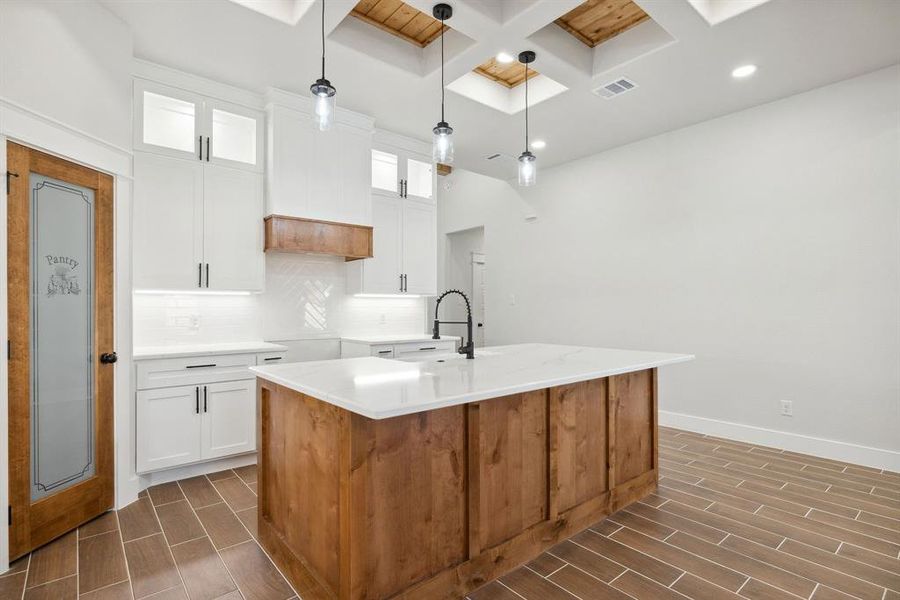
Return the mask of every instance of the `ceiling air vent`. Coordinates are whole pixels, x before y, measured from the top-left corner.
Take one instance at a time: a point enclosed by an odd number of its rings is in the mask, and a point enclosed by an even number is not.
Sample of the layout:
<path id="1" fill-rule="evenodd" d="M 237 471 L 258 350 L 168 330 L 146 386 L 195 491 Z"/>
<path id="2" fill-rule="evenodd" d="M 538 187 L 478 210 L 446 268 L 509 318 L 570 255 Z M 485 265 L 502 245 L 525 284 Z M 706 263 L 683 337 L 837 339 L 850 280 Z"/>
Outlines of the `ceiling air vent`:
<path id="1" fill-rule="evenodd" d="M 595 94 L 605 99 L 611 99 L 627 92 L 637 87 L 637 84 L 626 78 L 620 78 L 593 90 Z"/>

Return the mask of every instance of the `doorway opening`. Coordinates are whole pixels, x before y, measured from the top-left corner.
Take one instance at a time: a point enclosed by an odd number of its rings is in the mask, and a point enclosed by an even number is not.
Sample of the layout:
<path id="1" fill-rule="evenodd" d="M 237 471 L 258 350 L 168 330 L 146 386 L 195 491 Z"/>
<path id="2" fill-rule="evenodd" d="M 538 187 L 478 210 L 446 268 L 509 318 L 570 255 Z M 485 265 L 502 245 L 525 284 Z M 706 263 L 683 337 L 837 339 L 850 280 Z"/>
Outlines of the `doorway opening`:
<path id="1" fill-rule="evenodd" d="M 473 319 L 475 323 L 474 335 L 476 347 L 484 347 L 486 337 L 485 313 L 486 287 L 486 256 L 484 250 L 484 227 L 477 227 L 447 234 L 447 241 L 445 257 L 445 283 L 447 289 L 459 289 L 470 299 Z M 445 315 L 450 320 L 465 320 L 466 314 L 464 301 L 459 296 L 453 296 L 446 299 L 447 306 Z"/>

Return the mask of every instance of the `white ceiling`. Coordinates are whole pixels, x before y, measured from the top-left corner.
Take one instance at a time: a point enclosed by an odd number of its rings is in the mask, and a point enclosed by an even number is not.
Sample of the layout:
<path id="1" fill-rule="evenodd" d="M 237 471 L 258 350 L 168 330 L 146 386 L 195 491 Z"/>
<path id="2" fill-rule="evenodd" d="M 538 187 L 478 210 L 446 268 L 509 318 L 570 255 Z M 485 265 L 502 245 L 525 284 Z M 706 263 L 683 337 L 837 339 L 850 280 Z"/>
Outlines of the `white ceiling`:
<path id="1" fill-rule="evenodd" d="M 577 4 L 578 0 L 452 0 L 457 15 L 448 24 L 464 34 L 453 47 L 447 69 L 448 83 L 499 51 L 537 50 L 536 69 L 569 88 L 530 110 L 532 139 L 546 139 L 547 147 L 537 153 L 544 168 L 900 62 L 900 0 L 773 0 L 712 27 L 686 0 L 636 0 L 673 41 L 646 54 L 620 53 L 623 35 L 592 51 L 579 43 L 569 44 L 561 29 L 545 25 Z M 291 7 L 301 17 L 295 26 L 225 0 L 100 0 L 132 28 L 137 57 L 259 92 L 271 86 L 304 94 L 319 75 L 319 9 L 301 10 L 308 0 Z M 374 44 L 367 34 L 390 35 L 377 30 L 353 37 L 352 29 L 341 26 L 329 43 L 327 75 L 338 90 L 337 105 L 373 116 L 379 127 L 427 140 L 439 116 L 440 81 L 433 44 L 401 65 L 389 47 L 406 51 L 392 40 Z M 513 157 L 524 149 L 522 113 L 510 115 L 448 90 L 446 117 L 455 130 L 456 166 L 508 180 L 516 175 L 510 159 L 485 160 L 485 156 L 499 152 Z M 589 90 L 620 76 L 636 81 L 639 87 L 618 98 L 604 101 Z M 351 0 L 328 0 L 329 30 L 356 4 Z M 733 67 L 754 62 L 760 70 L 747 80 L 735 80 L 729 75 Z M 406 0 L 424 11 L 431 2 Z M 255 0 L 277 4 L 285 0 Z"/>

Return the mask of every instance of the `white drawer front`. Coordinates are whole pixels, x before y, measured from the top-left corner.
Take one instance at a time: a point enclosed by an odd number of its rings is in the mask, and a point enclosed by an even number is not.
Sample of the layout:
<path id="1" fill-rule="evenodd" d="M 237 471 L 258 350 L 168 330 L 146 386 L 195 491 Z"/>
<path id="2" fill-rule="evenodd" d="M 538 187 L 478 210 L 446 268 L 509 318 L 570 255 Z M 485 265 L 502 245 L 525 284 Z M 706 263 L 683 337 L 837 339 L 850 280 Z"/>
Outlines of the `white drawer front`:
<path id="1" fill-rule="evenodd" d="M 432 341 L 412 343 L 400 344 L 394 346 L 394 357 L 399 358 L 415 356 L 426 356 L 432 354 L 447 354 L 455 351 L 457 345 L 452 341 L 443 341 L 436 340 Z"/>
<path id="2" fill-rule="evenodd" d="M 388 345 L 374 345 L 370 347 L 371 351 L 371 356 L 382 358 L 394 358 L 394 346 Z"/>
<path id="3" fill-rule="evenodd" d="M 259 367 L 261 365 L 278 364 L 285 361 L 286 352 L 282 351 L 275 352 L 271 352 L 258 354 L 256 363 Z"/>
<path id="4" fill-rule="evenodd" d="M 239 354 L 235 355 L 201 356 L 192 357 L 141 361 L 137 363 L 136 389 L 145 389 L 214 383 L 220 381 L 229 381 L 253 378 L 253 374 L 247 368 L 256 364 L 256 356 L 252 354 Z"/>

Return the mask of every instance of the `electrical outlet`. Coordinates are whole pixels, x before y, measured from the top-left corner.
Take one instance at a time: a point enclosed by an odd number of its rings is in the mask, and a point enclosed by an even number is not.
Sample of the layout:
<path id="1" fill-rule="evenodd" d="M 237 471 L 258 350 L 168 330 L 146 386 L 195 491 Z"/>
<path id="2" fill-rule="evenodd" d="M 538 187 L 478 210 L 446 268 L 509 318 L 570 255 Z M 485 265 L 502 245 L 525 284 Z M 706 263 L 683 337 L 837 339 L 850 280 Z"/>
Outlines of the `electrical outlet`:
<path id="1" fill-rule="evenodd" d="M 781 416 L 793 416 L 792 401 L 788 400 L 781 400 Z"/>

